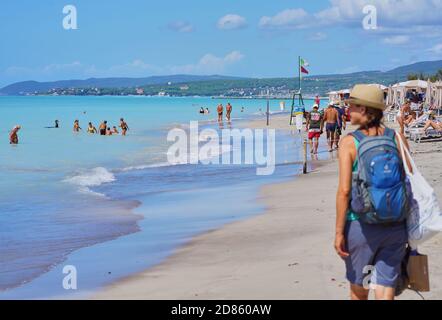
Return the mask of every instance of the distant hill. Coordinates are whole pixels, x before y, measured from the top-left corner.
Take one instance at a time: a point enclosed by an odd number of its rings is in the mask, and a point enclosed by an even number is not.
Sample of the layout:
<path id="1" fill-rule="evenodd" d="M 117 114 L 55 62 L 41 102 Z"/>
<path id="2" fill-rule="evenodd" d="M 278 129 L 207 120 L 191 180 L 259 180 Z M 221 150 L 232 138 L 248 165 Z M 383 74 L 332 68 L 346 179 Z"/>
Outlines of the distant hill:
<path id="1" fill-rule="evenodd" d="M 401 75 L 407 75 L 411 73 L 422 73 L 426 75 L 431 75 L 435 74 L 438 70 L 442 69 L 442 60 L 438 60 L 440 61 L 428 61 L 420 62 L 404 66 L 399 67 L 389 71 L 386 73 Z"/>
<path id="2" fill-rule="evenodd" d="M 183 96 L 190 95 L 206 95 L 204 96 L 231 94 L 236 95 L 244 89 L 254 93 L 267 87 L 283 88 L 280 90 L 292 90 L 297 88 L 297 81 L 293 78 L 266 78 L 262 79 L 234 77 L 215 75 L 204 76 L 192 75 L 171 75 L 167 76 L 154 76 L 143 78 L 94 78 L 83 80 L 70 80 L 47 82 L 28 81 L 15 83 L 0 89 L 0 95 L 22 95 L 35 93 L 44 94 L 57 91 L 64 91 L 59 89 L 75 89 L 60 94 L 80 94 L 84 95 L 97 94 L 93 88 L 99 88 L 99 95 L 109 94 L 114 95 L 136 94 L 134 88 L 139 87 L 144 88 L 144 94 L 155 95 L 160 91 L 166 94 Z M 357 83 L 379 83 L 387 85 L 406 80 L 407 75 L 411 73 L 419 74 L 432 75 L 442 68 L 442 60 L 421 62 L 399 67 L 388 71 L 367 71 L 345 74 L 318 75 L 305 77 L 303 87 L 305 94 L 324 94 L 329 91 L 350 87 Z M 189 85 L 185 91 L 181 88 L 183 84 Z"/>
<path id="3" fill-rule="evenodd" d="M 7 95 L 22 95 L 37 92 L 45 92 L 51 89 L 60 88 L 90 88 L 94 87 L 101 88 L 119 88 L 143 86 L 147 85 L 166 84 L 170 82 L 174 84 L 179 83 L 220 80 L 236 80 L 244 78 L 237 77 L 214 75 L 203 76 L 197 75 L 169 75 L 167 76 L 154 76 L 142 78 L 92 78 L 84 80 L 65 80 L 49 82 L 25 81 L 12 84 L 0 89 L 0 94 Z"/>

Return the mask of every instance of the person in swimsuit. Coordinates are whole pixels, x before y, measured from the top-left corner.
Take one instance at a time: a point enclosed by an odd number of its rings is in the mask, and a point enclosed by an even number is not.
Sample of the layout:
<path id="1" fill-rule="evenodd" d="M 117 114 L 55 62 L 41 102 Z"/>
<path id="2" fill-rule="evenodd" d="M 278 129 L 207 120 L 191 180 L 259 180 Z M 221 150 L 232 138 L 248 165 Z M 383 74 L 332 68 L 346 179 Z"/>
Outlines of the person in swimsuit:
<path id="1" fill-rule="evenodd" d="M 106 135 L 107 121 L 104 121 L 104 122 L 100 124 L 99 129 L 100 135 Z"/>
<path id="2" fill-rule="evenodd" d="M 108 127 L 106 131 L 106 135 L 111 136 L 112 135 L 112 131 L 110 127 Z"/>
<path id="3" fill-rule="evenodd" d="M 210 114 L 210 110 L 206 107 L 205 111 L 203 112 L 206 114 Z"/>
<path id="4" fill-rule="evenodd" d="M 339 115 L 338 111 L 335 108 L 333 103 L 330 103 L 326 109 L 325 108 L 324 117 L 324 121 L 326 125 L 327 140 L 328 142 L 329 148 L 329 152 L 333 152 L 333 147 L 335 140 L 335 133 L 337 128 L 337 124 Z"/>
<path id="5" fill-rule="evenodd" d="M 403 135 L 404 133 L 405 126 L 407 126 L 413 121 L 413 117 L 411 109 L 411 104 L 410 100 L 407 100 L 401 108 L 397 116 L 397 119 L 399 123 L 400 127 L 400 131 Z"/>
<path id="6" fill-rule="evenodd" d="M 228 122 L 229 120 L 230 122 L 231 118 L 232 107 L 230 103 L 228 103 L 226 107 L 226 116 Z"/>
<path id="7" fill-rule="evenodd" d="M 112 130 L 112 134 L 117 134 L 118 136 L 119 132 L 116 126 L 113 126 Z"/>
<path id="8" fill-rule="evenodd" d="M 406 251 L 406 247 L 408 240 L 407 227 L 405 221 L 388 225 L 380 224 L 370 224 L 361 219 L 360 215 L 355 213 L 351 210 L 352 176 L 358 169 L 357 149 L 359 141 L 350 134 L 342 139 L 339 151 L 339 179 L 336 200 L 336 216 L 335 239 L 334 245 L 336 252 L 344 261 L 346 269 L 346 277 L 350 284 L 350 296 L 352 300 L 367 300 L 369 295 L 369 287 L 365 286 L 367 279 L 367 266 L 373 266 L 376 276 L 369 279 L 374 288 L 375 298 L 379 300 L 393 300 L 395 296 L 395 289 L 401 274 L 401 267 Z M 369 85 L 356 85 L 351 92 L 350 101 L 350 110 L 351 124 L 359 127 L 359 131 L 366 136 L 375 136 L 384 135 L 387 128 L 382 125 L 383 112 L 386 108 L 382 90 Z M 401 147 L 408 148 L 407 139 L 401 134 L 403 145 L 395 140 L 400 155 Z M 404 164 L 411 168 L 408 160 Z"/>
<path id="9" fill-rule="evenodd" d="M 205 112 L 203 107 L 201 107 L 199 112 L 200 114 L 204 114 Z"/>
<path id="10" fill-rule="evenodd" d="M 90 121 L 88 124 L 87 133 L 93 134 L 97 133 L 97 130 Z"/>
<path id="11" fill-rule="evenodd" d="M 335 145 L 337 150 L 339 148 L 339 144 L 340 138 L 342 134 L 342 129 L 346 130 L 346 119 L 344 107 L 336 106 L 335 107 L 338 112 L 338 118 L 337 125 L 335 133 Z"/>
<path id="12" fill-rule="evenodd" d="M 320 104 L 320 100 L 319 95 L 316 95 L 315 100 L 315 105 L 319 106 L 318 107 L 319 109 Z"/>
<path id="13" fill-rule="evenodd" d="M 119 126 L 122 130 L 122 135 L 125 136 L 127 131 L 129 130 L 129 128 L 127 124 L 122 117 L 121 119 L 120 117 L 120 124 Z"/>
<path id="14" fill-rule="evenodd" d="M 74 122 L 73 131 L 76 132 L 80 132 L 78 131 L 82 130 L 79 124 L 79 120 L 75 120 Z"/>
<path id="15" fill-rule="evenodd" d="M 427 120 L 423 129 L 425 131 L 427 131 L 430 127 L 437 131 L 442 131 L 442 123 L 435 118 L 435 112 L 433 111 L 432 110 L 429 116 L 429 119 Z"/>
<path id="16" fill-rule="evenodd" d="M 14 145 L 18 144 L 19 141 L 18 136 L 18 132 L 21 128 L 21 126 L 19 125 L 15 125 L 17 126 L 14 126 L 9 135 L 10 144 L 14 144 Z"/>
<path id="17" fill-rule="evenodd" d="M 54 128 L 59 128 L 59 120 L 55 120 L 55 123 Z"/>
<path id="18" fill-rule="evenodd" d="M 218 122 L 222 122 L 223 118 L 222 120 L 223 112 L 223 105 L 221 104 L 219 104 L 217 108 L 218 116 Z"/>

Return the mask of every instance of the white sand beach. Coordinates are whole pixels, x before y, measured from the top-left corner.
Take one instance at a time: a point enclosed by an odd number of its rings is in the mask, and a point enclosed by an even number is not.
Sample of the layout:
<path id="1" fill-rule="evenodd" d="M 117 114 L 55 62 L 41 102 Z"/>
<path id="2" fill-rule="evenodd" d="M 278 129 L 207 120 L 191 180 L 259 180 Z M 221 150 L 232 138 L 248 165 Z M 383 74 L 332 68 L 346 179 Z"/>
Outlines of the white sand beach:
<path id="1" fill-rule="evenodd" d="M 92 299 L 348 299 L 348 284 L 345 278 L 345 271 L 343 262 L 336 254 L 333 247 L 335 218 L 335 199 L 338 176 L 336 153 L 334 152 L 330 160 L 317 162 L 314 170 L 306 175 L 296 177 L 288 182 L 264 186 L 258 200 L 266 205 L 266 210 L 260 215 L 232 223 L 195 237 L 159 265 L 112 284 L 98 292 Z M 442 169 L 436 165 L 441 158 L 442 142 L 410 143 L 417 164 L 424 175 L 435 189 L 440 199 L 442 199 Z M 427 299 L 442 299 L 442 253 L 440 249 L 442 235 L 434 238 L 420 248 L 421 253 L 429 254 L 431 292 L 421 294 Z M 279 116 L 271 118 L 271 127 L 283 130 L 289 130 L 287 116 Z M 399 299 L 422 299 L 416 293 L 407 290 Z M 250 127 L 264 127 L 265 121 L 254 121 Z"/>

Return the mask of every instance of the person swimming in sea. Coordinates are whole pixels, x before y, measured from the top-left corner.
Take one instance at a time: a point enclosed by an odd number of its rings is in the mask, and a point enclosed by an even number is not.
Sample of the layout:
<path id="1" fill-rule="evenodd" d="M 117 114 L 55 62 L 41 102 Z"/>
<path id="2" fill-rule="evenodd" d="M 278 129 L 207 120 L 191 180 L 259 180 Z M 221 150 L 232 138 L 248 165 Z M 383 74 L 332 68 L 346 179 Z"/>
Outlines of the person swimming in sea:
<path id="1" fill-rule="evenodd" d="M 116 126 L 113 126 L 112 130 L 112 134 L 117 134 L 118 136 L 119 132 Z"/>
<path id="2" fill-rule="evenodd" d="M 55 120 L 54 126 L 50 127 L 44 127 L 47 128 L 59 128 L 59 120 Z"/>
<path id="3" fill-rule="evenodd" d="M 89 122 L 88 124 L 87 133 L 92 134 L 96 134 L 97 132 L 97 130 L 95 126 L 93 126 L 92 122 Z"/>
<path id="4" fill-rule="evenodd" d="M 99 129 L 100 135 L 106 135 L 107 121 L 104 121 L 100 124 Z"/>
<path id="5" fill-rule="evenodd" d="M 74 123 L 73 131 L 76 132 L 80 132 L 78 131 L 82 130 L 79 124 L 79 120 L 75 120 Z"/>
<path id="6" fill-rule="evenodd" d="M 111 136 L 112 135 L 112 131 L 110 127 L 108 127 L 106 131 L 106 135 Z"/>
<path id="7" fill-rule="evenodd" d="M 200 114 L 204 114 L 205 112 L 203 107 L 201 107 L 199 111 Z"/>
<path id="8" fill-rule="evenodd" d="M 10 144 L 14 144 L 14 145 L 18 144 L 19 141 L 18 136 L 18 132 L 21 128 L 21 126 L 19 125 L 15 125 L 17 126 L 14 126 L 9 135 L 10 143 Z"/>
<path id="9" fill-rule="evenodd" d="M 127 124 L 122 117 L 121 119 L 120 117 L 120 123 L 119 127 L 120 127 L 122 131 L 122 135 L 125 136 L 127 131 L 129 130 L 129 128 Z"/>

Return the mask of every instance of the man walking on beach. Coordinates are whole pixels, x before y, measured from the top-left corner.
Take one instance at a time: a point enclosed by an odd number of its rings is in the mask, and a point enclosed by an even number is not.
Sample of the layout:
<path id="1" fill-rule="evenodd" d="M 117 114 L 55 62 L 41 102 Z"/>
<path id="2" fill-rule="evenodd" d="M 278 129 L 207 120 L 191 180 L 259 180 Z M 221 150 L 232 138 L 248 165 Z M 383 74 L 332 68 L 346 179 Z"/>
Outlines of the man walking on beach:
<path id="1" fill-rule="evenodd" d="M 329 146 L 329 152 L 332 152 L 335 139 L 335 135 L 337 127 L 338 118 L 339 116 L 338 112 L 335 108 L 333 103 L 330 103 L 326 109 L 325 108 L 324 117 L 324 121 L 326 125 L 326 129 L 327 139 Z"/>
<path id="2" fill-rule="evenodd" d="M 226 107 L 226 116 L 228 122 L 229 120 L 230 122 L 231 118 L 232 107 L 230 103 L 228 103 Z"/>
<path id="3" fill-rule="evenodd" d="M 218 122 L 222 122 L 223 110 L 223 105 L 221 104 L 219 104 L 217 108 L 218 116 Z"/>
<path id="4" fill-rule="evenodd" d="M 18 132 L 21 128 L 21 126 L 19 125 L 15 125 L 17 126 L 14 126 L 10 133 L 9 138 L 10 140 L 10 144 L 14 144 L 14 145 L 18 144 Z"/>
<path id="5" fill-rule="evenodd" d="M 309 114 L 306 119 L 306 128 L 308 132 L 308 136 L 310 147 L 310 152 L 313 154 L 317 154 L 319 142 L 319 138 L 323 131 L 323 118 L 321 114 L 318 110 L 318 105 L 315 104 L 312 111 Z"/>
<path id="6" fill-rule="evenodd" d="M 346 130 L 346 120 L 344 107 L 337 105 L 335 107 L 338 113 L 338 117 L 337 126 L 335 133 L 335 141 L 336 149 L 340 148 L 339 147 L 340 136 L 342 135 L 342 129 Z"/>
<path id="7" fill-rule="evenodd" d="M 320 100 L 319 95 L 316 95 L 315 100 L 315 105 L 319 106 L 318 107 L 319 109 L 320 104 Z"/>

